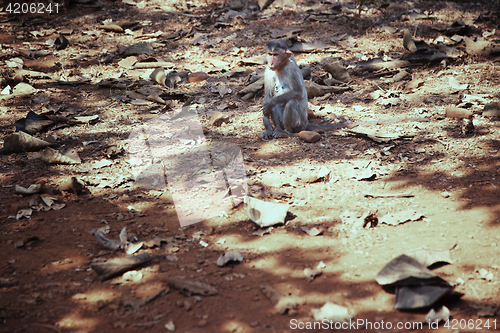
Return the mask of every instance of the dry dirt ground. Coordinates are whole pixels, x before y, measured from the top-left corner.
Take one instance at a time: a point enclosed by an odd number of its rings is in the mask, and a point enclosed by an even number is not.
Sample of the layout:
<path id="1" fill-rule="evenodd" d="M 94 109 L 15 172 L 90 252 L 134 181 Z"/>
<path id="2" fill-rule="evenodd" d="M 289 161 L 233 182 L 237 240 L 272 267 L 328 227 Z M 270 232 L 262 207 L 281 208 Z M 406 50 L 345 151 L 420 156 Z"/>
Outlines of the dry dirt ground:
<path id="1" fill-rule="evenodd" d="M 60 4 L 58 13 L 0 15 L 2 90 L 8 86 L 15 89 L 0 96 L 0 143 L 15 131 L 14 123 L 31 112 L 70 119 L 89 115 L 80 122 L 62 121 L 32 135 L 52 143 L 56 150 L 74 149 L 81 159 L 81 164 L 48 164 L 40 159 L 40 151 L 0 155 L 1 200 L 0 205 L 0 332 L 15 332 L 187 332 L 328 332 L 326 327 L 306 329 L 315 323 L 313 312 L 328 301 L 347 308 L 357 326 L 342 330 L 369 332 L 479 332 L 500 330 L 500 226 L 498 159 L 500 130 L 494 108 L 486 112 L 484 106 L 500 100 L 499 1 L 391 1 L 386 9 L 369 1 L 358 16 L 357 3 L 345 1 L 280 2 L 263 9 L 253 2 L 151 0 L 140 2 L 104 1 Z M 210 216 L 198 199 L 185 200 L 187 215 L 204 217 L 201 222 L 181 227 L 169 187 L 144 188 L 134 180 L 129 135 L 143 124 L 177 112 L 184 103 L 196 108 L 208 145 L 236 144 L 242 153 L 249 193 L 258 199 L 290 205 L 286 223 L 265 233 L 248 217 L 245 203 Z M 260 142 L 262 92 L 244 100 L 239 92 L 262 66 L 261 58 L 267 41 L 292 36 L 291 41 L 317 42 L 308 52 L 295 52 L 297 63 L 311 66 L 311 81 L 324 85 L 329 76 L 322 65 L 327 57 L 339 60 L 351 75 L 348 91 L 310 97 L 311 122 L 338 121 L 369 122 L 363 126 L 322 134 L 320 140 L 311 144 L 294 137 Z M 429 309 L 403 311 L 393 310 L 394 292 L 384 290 L 374 278 L 389 260 L 419 248 L 449 251 L 451 262 L 432 271 L 450 282 L 463 297 L 443 300 L 451 313 L 450 321 L 430 328 L 424 318 Z M 107 238 L 116 240 L 124 226 L 130 238 L 145 243 L 135 254 L 163 255 L 118 277 L 101 282 L 91 264 L 128 256 L 121 249 L 110 251 L 97 242 L 91 230 L 108 226 Z M 408 28 L 415 41 L 421 40 L 434 47 L 440 43 L 453 49 L 437 60 L 421 59 L 403 67 L 407 74 L 398 81 L 393 77 L 404 69 L 356 70 L 359 62 L 379 57 L 387 61 L 410 55 L 403 45 L 403 31 Z M 181 73 L 175 87 L 163 86 L 148 79 L 152 69 L 138 69 L 133 63 L 146 60 L 167 62 L 165 72 L 203 72 L 209 75 L 200 82 L 191 82 Z M 217 295 L 188 295 L 168 283 L 168 277 L 206 283 L 217 290 Z M 268 290 L 294 297 L 297 305 L 280 314 Z M 473 115 L 473 129 L 462 120 L 445 116 L 447 108 L 458 106 Z M 226 251 L 239 251 L 244 261 L 219 267 L 216 260 Z M 61 190 L 61 183 L 74 176 L 84 187 L 78 191 Z M 185 180 L 207 175 L 191 165 L 180 172 Z M 16 193 L 16 185 L 25 187 L 41 183 L 41 192 L 30 195 Z M 131 59 L 123 48 L 138 43 L 149 44 Z M 70 44 L 56 51 L 54 41 L 62 32 Z M 303 270 L 319 267 L 322 274 L 308 280 Z M 389 213 L 403 216 L 394 226 L 383 222 Z M 226 122 L 213 124 L 209 118 L 218 110 Z M 39 196 L 56 198 L 52 210 Z M 181 145 L 196 145 L 195 140 L 179 138 Z M 362 226 L 366 214 L 372 214 L 372 223 Z M 31 217 L 17 216 L 31 207 Z"/>

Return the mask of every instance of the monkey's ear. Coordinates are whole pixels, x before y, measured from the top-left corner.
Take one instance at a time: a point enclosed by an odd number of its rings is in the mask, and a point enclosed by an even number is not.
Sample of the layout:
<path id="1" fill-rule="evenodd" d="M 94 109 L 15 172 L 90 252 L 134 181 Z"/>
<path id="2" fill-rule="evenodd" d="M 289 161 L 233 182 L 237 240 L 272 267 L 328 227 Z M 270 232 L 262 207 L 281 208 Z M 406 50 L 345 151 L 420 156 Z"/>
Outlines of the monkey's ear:
<path id="1" fill-rule="evenodd" d="M 286 50 L 285 52 L 285 56 L 288 58 L 290 58 L 292 54 L 293 53 L 289 50 Z"/>

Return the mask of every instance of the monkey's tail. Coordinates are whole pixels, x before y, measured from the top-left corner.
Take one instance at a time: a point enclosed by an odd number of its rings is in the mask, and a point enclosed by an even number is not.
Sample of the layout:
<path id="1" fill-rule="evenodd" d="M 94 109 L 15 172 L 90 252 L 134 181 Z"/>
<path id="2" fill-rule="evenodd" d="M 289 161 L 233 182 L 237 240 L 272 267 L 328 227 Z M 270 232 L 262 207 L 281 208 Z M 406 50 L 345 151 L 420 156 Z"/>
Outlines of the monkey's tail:
<path id="1" fill-rule="evenodd" d="M 357 126 L 357 124 L 349 122 L 345 122 L 343 123 L 324 125 L 317 125 L 309 123 L 308 124 L 305 129 L 307 131 L 326 131 L 335 130 L 341 128 L 352 128 Z"/>

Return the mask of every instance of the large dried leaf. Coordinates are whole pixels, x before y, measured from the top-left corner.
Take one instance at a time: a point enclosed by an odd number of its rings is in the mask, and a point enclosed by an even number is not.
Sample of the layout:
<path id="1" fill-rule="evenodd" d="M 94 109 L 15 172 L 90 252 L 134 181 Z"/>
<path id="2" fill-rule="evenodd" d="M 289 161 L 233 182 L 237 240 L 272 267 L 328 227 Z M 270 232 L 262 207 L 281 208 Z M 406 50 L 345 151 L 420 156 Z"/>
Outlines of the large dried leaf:
<path id="1" fill-rule="evenodd" d="M 192 295 L 195 294 L 205 296 L 215 295 L 218 293 L 216 289 L 209 285 L 201 282 L 184 280 L 182 279 L 170 277 L 164 277 L 163 280 L 167 282 L 169 286 L 175 288 L 188 295 Z"/>
<path id="2" fill-rule="evenodd" d="M 113 277 L 120 275 L 127 271 L 139 266 L 152 260 L 159 256 L 152 257 L 147 253 L 137 255 L 121 259 L 116 259 L 110 260 L 106 262 L 100 263 L 92 263 L 91 267 L 98 275 L 101 282 Z"/>
<path id="3" fill-rule="evenodd" d="M 78 154 L 75 149 L 70 149 L 62 153 L 58 152 L 58 151 L 48 147 L 41 154 L 41 159 L 47 163 L 52 164 L 80 164 L 81 160 Z"/>
<path id="4" fill-rule="evenodd" d="M 416 249 L 412 251 L 404 253 L 408 256 L 414 259 L 426 267 L 428 267 L 436 263 L 452 263 L 449 250 L 431 250 L 423 248 L 419 248 L 421 249 Z"/>
<path id="5" fill-rule="evenodd" d="M 451 286 L 439 285 L 426 285 L 424 286 L 401 286 L 396 289 L 396 295 L 393 307 L 398 310 L 410 310 L 430 307 L 445 296 L 453 294 L 453 289 Z"/>
<path id="6" fill-rule="evenodd" d="M 395 258 L 385 265 L 383 269 L 378 273 L 375 279 L 380 285 L 427 285 L 436 284 L 449 285 L 447 281 L 438 276 L 416 260 L 404 254 Z"/>
<path id="7" fill-rule="evenodd" d="M 19 132 L 7 136 L 4 140 L 4 147 L 0 149 L 0 154 L 5 154 L 16 153 L 26 151 L 35 151 L 43 149 L 51 145 L 51 143 L 41 140 L 23 132 Z"/>

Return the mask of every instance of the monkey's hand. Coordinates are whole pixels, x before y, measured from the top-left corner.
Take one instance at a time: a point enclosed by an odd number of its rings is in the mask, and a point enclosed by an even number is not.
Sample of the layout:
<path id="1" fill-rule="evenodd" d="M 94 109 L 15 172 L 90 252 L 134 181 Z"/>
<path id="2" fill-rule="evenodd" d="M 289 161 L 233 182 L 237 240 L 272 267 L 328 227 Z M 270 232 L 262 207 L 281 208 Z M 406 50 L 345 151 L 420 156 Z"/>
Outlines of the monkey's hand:
<path id="1" fill-rule="evenodd" d="M 268 140 L 280 138 L 285 137 L 289 137 L 290 135 L 290 133 L 289 132 L 276 129 L 272 130 L 274 131 L 264 131 L 258 134 L 259 139 Z"/>
<path id="2" fill-rule="evenodd" d="M 272 134 L 273 138 L 287 137 L 291 134 L 289 132 L 285 130 L 281 130 L 275 129 Z"/>
<path id="3" fill-rule="evenodd" d="M 272 110 L 274 106 L 272 103 L 265 103 L 263 107 L 263 113 L 264 117 L 269 117 L 271 114 Z"/>
<path id="4" fill-rule="evenodd" d="M 273 133 L 273 131 L 270 131 L 266 130 L 258 134 L 259 139 L 268 140 L 274 138 Z"/>

